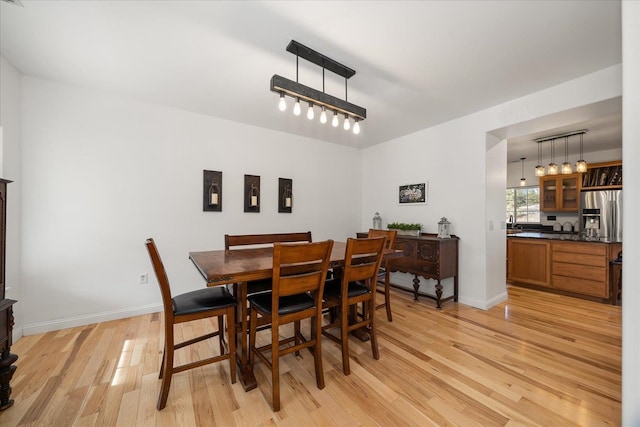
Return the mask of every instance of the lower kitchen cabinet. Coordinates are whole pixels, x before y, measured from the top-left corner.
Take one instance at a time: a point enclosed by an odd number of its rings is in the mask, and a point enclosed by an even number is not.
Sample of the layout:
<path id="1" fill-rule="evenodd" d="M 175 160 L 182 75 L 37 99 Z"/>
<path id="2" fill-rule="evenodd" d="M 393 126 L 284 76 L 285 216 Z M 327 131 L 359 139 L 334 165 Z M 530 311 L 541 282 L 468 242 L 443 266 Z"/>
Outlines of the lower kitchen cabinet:
<path id="1" fill-rule="evenodd" d="M 507 241 L 507 281 L 546 287 L 550 286 L 550 241 L 543 239 L 519 239 L 509 238 Z"/>
<path id="2" fill-rule="evenodd" d="M 551 239 L 530 239 L 508 238 L 507 243 L 507 281 L 512 284 L 532 287 L 603 302 L 610 302 L 612 297 L 610 278 L 610 260 L 615 259 L 622 247 L 621 243 L 586 242 L 576 241 L 559 241 Z"/>

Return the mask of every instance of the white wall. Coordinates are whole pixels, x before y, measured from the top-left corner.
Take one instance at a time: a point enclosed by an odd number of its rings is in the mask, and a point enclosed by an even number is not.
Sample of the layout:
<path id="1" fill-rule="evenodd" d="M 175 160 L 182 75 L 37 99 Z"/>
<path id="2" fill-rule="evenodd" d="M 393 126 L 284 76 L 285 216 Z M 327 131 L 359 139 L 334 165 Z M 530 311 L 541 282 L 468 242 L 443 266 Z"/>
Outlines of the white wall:
<path id="1" fill-rule="evenodd" d="M 380 212 L 384 224 L 391 221 L 418 222 L 426 225 L 427 231 L 436 231 L 439 218 L 445 215 L 452 223 L 452 232 L 460 237 L 460 302 L 480 308 L 487 308 L 502 298 L 503 280 L 497 284 L 488 283 L 495 277 L 493 271 L 504 271 L 504 258 L 505 232 L 497 226 L 504 218 L 504 209 L 487 209 L 487 201 L 495 199 L 499 193 L 503 195 L 506 188 L 506 158 L 499 167 L 503 168 L 504 180 L 487 182 L 488 143 L 487 134 L 511 125 L 621 96 L 621 66 L 615 66 L 488 109 L 363 150 L 363 203 L 362 222 L 369 225 L 374 212 Z M 398 184 L 429 181 L 429 202 L 425 205 L 408 207 L 397 205 L 395 198 Z M 393 165 L 393 174 L 380 173 L 380 167 Z M 489 229 L 492 222 L 493 230 Z"/>
<path id="2" fill-rule="evenodd" d="M 330 238 L 342 240 L 360 230 L 361 158 L 359 150 L 285 134 L 156 105 L 142 103 L 25 76 L 23 80 L 23 247 L 22 308 L 26 321 L 24 332 L 28 334 L 118 317 L 160 310 L 160 297 L 144 244 L 145 237 L 155 237 L 176 293 L 203 287 L 203 280 L 188 259 L 188 251 L 224 248 L 224 233 L 312 231 L 314 240 Z M 223 171 L 223 212 L 202 212 L 202 169 Z M 261 175 L 262 213 L 243 213 L 243 174 Z M 279 176 L 293 179 L 294 205 L 292 214 L 277 214 L 277 186 Z M 148 285 L 138 285 L 138 274 L 148 272 L 151 279 Z"/>
<path id="3" fill-rule="evenodd" d="M 21 338 L 21 326 L 23 322 L 22 305 L 20 290 L 20 254 L 21 242 L 20 235 L 21 213 L 21 96 L 20 86 L 21 76 L 18 70 L 0 54 L 0 177 L 14 181 L 8 185 L 7 194 L 7 229 L 5 281 L 6 285 L 6 298 L 18 300 L 14 308 L 15 325 L 14 340 Z"/>
<path id="4" fill-rule="evenodd" d="M 625 188 L 633 188 L 637 191 L 625 191 L 623 210 L 624 218 L 637 218 L 640 207 L 640 170 L 637 163 L 640 158 L 640 77 L 640 1 L 622 1 L 623 84 L 623 140 L 624 184 Z M 640 335 L 637 330 L 640 323 L 640 289 L 637 285 L 640 272 L 640 226 L 636 220 L 625 221 L 623 232 L 624 257 L 623 278 L 623 358 L 622 381 L 622 426 L 640 426 Z"/>

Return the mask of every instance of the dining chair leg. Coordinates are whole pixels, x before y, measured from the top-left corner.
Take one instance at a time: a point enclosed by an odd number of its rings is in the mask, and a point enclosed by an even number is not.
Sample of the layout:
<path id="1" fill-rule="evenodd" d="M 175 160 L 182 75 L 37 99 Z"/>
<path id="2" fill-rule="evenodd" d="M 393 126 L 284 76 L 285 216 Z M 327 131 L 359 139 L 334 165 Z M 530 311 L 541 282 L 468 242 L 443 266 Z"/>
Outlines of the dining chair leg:
<path id="1" fill-rule="evenodd" d="M 224 323 L 224 317 L 223 315 L 219 315 L 218 317 L 217 315 L 218 328 L 218 332 L 220 355 L 224 354 L 225 350 L 225 344 Z"/>
<path id="2" fill-rule="evenodd" d="M 390 280 L 389 271 L 387 270 L 385 274 L 385 307 L 387 315 L 387 320 L 392 323 L 392 317 L 390 301 L 391 301 L 390 296 Z"/>
<path id="3" fill-rule="evenodd" d="M 341 345 L 342 349 L 343 371 L 344 375 L 349 375 L 350 373 L 349 359 L 348 340 L 349 312 L 348 308 L 343 304 L 341 312 L 340 327 L 341 325 Z"/>
<path id="4" fill-rule="evenodd" d="M 249 333 L 248 356 L 248 363 L 251 370 L 253 370 L 255 358 L 255 350 L 257 325 L 257 313 L 253 310 L 249 310 L 249 318 L 250 316 L 249 325 Z M 243 335 L 242 330 L 239 335 Z"/>
<path id="5" fill-rule="evenodd" d="M 375 300 L 373 299 L 369 301 L 366 316 L 368 316 L 370 322 L 369 331 L 372 350 L 373 359 L 378 360 L 379 358 L 379 350 L 377 340 L 377 336 L 375 322 Z"/>
<path id="6" fill-rule="evenodd" d="M 227 340 L 228 342 L 229 354 L 230 374 L 232 383 L 236 383 L 236 362 L 235 327 L 231 325 L 235 325 L 235 306 L 230 306 L 226 313 L 227 319 Z M 223 336 L 224 324 L 224 319 L 220 331 L 220 336 Z"/>
<path id="7" fill-rule="evenodd" d="M 315 365 L 317 386 L 319 389 L 323 389 L 325 387 L 322 357 L 321 341 L 322 331 L 322 318 L 316 316 L 311 319 L 312 339 L 314 339 L 315 343 L 313 347 L 310 347 L 310 350 L 313 349 L 313 353 Z"/>
<path id="8" fill-rule="evenodd" d="M 301 343 L 300 336 L 300 321 L 295 321 L 294 324 L 294 341 L 296 346 L 300 344 Z M 294 354 L 299 357 L 300 355 L 300 351 L 295 351 Z"/>
<path id="9" fill-rule="evenodd" d="M 162 378 L 161 389 L 157 404 L 157 409 L 162 410 L 166 405 L 173 372 L 174 354 L 174 346 L 173 325 L 171 325 L 165 329 L 165 346 L 162 366 L 160 372 L 160 378 Z"/>
<path id="10" fill-rule="evenodd" d="M 272 395 L 273 411 L 276 412 L 280 410 L 280 404 L 279 363 L 279 334 L 278 325 L 272 323 L 272 330 L 271 328 L 272 336 L 272 349 Z"/>

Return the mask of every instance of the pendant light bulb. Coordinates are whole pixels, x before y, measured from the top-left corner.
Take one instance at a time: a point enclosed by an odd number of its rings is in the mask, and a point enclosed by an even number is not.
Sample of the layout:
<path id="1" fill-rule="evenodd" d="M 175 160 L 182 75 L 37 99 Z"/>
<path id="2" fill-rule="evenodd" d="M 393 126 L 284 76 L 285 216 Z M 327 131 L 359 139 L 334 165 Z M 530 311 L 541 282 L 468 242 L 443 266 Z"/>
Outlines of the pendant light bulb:
<path id="1" fill-rule="evenodd" d="M 309 107 L 307 111 L 307 117 L 309 120 L 313 120 L 314 116 L 313 104 L 310 101 L 309 103 Z"/>
<path id="2" fill-rule="evenodd" d="M 284 93 L 281 92 L 280 95 L 279 105 L 278 106 L 280 111 L 285 111 L 287 107 L 285 99 Z"/>
<path id="3" fill-rule="evenodd" d="M 345 114 L 345 118 L 343 126 L 344 130 L 349 130 L 350 128 L 350 122 L 348 117 L 349 116 Z"/>
<path id="4" fill-rule="evenodd" d="M 355 122 L 353 128 L 353 133 L 357 135 L 358 134 L 360 133 L 360 129 L 359 120 L 357 119 L 355 119 Z"/>
<path id="5" fill-rule="evenodd" d="M 322 105 L 322 110 L 320 116 L 320 121 L 323 125 L 324 124 L 327 122 L 326 108 L 323 106 Z"/>
<path id="6" fill-rule="evenodd" d="M 522 186 L 526 186 L 526 180 L 525 178 L 521 178 L 520 183 L 521 188 Z"/>
<path id="7" fill-rule="evenodd" d="M 296 98 L 296 102 L 295 102 L 293 111 L 294 115 L 299 116 L 301 113 L 300 99 L 298 98 Z"/>
<path id="8" fill-rule="evenodd" d="M 561 173 L 564 174 L 569 174 L 573 173 L 572 166 L 568 161 L 568 136 L 565 136 L 565 160 L 562 165 L 561 168 Z"/>
<path id="9" fill-rule="evenodd" d="M 337 127 L 339 123 L 339 121 L 338 116 L 336 111 L 334 111 L 334 114 L 332 120 L 332 125 L 333 127 Z"/>
<path id="10" fill-rule="evenodd" d="M 580 158 L 576 163 L 576 171 L 580 173 L 584 173 L 587 172 L 587 163 L 583 158 L 583 133 L 581 133 L 580 136 Z"/>

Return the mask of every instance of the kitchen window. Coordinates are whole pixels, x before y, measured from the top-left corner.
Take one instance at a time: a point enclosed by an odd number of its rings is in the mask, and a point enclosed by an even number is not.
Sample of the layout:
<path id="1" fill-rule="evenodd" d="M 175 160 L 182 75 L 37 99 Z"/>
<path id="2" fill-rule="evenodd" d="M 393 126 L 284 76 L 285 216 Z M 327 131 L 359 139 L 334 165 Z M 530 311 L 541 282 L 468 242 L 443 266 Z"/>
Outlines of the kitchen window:
<path id="1" fill-rule="evenodd" d="M 529 223 L 540 223 L 540 207 L 539 186 L 533 187 L 518 187 L 508 188 L 506 194 L 506 221 L 518 224 Z"/>

